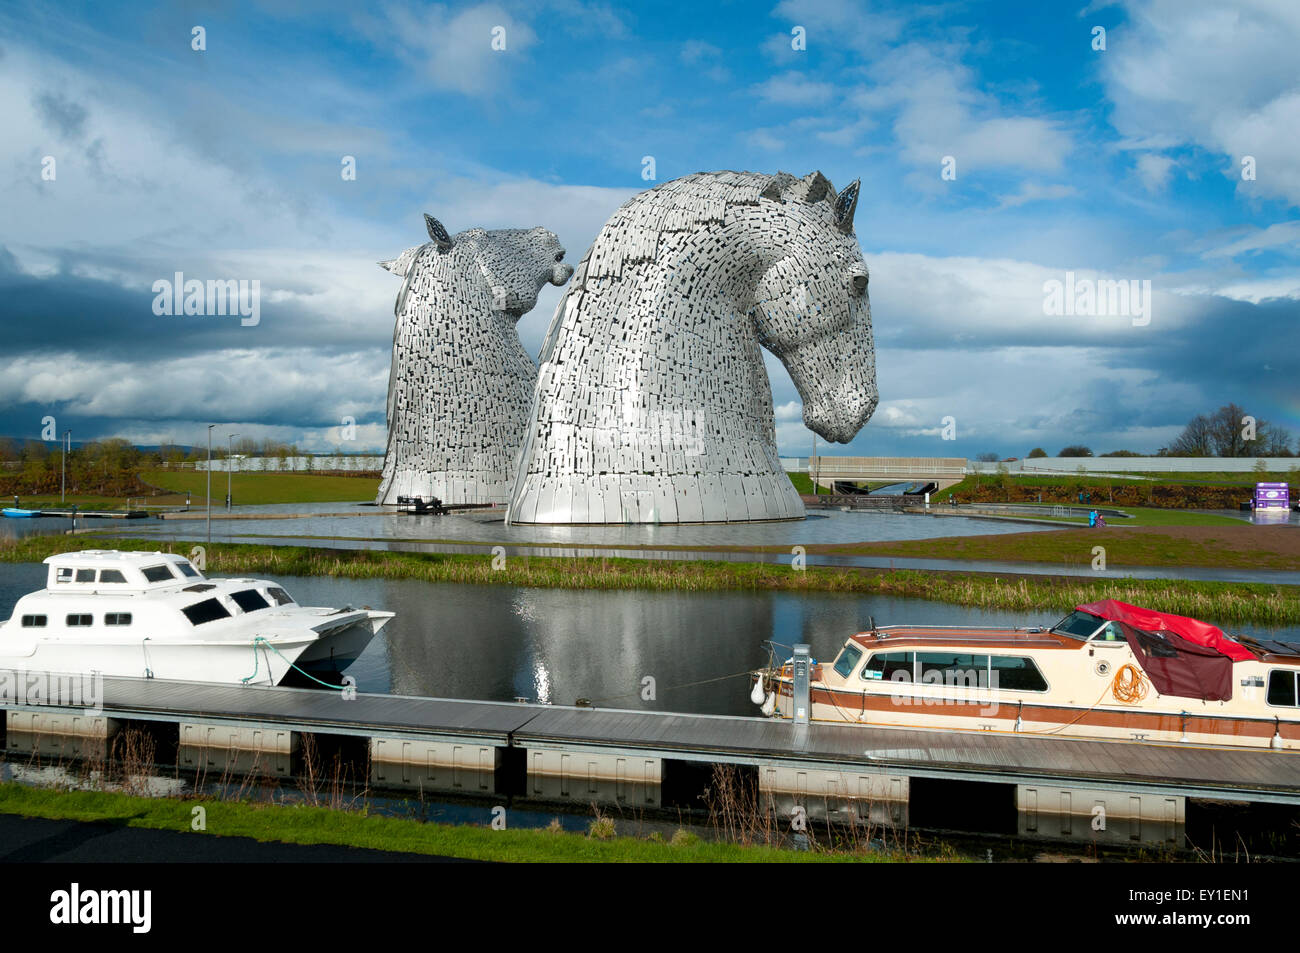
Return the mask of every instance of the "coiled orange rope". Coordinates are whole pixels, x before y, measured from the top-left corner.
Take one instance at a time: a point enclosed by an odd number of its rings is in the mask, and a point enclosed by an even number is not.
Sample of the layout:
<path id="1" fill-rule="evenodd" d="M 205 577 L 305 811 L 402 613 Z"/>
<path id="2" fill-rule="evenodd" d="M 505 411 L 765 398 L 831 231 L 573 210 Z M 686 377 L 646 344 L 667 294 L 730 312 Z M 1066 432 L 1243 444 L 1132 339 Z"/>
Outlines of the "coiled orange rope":
<path id="1" fill-rule="evenodd" d="M 1138 702 L 1145 698 L 1148 692 L 1147 682 L 1140 671 L 1133 664 L 1125 664 L 1119 668 L 1112 683 L 1112 693 L 1116 700 L 1126 703 L 1133 703 Z"/>

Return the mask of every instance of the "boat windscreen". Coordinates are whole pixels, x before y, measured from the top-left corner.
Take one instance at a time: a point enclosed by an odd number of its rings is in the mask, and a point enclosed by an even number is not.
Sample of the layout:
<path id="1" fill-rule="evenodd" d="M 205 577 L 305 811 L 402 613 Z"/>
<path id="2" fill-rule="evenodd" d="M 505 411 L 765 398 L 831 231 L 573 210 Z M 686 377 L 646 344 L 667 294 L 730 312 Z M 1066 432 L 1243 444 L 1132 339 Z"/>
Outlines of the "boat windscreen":
<path id="1" fill-rule="evenodd" d="M 232 600 L 245 612 L 249 612 L 269 608 L 269 603 L 255 590 L 248 589 L 231 593 Z"/>
<path id="2" fill-rule="evenodd" d="M 1086 640 L 1093 635 L 1105 620 L 1097 616 L 1076 610 L 1052 627 L 1051 631 L 1083 640 Z"/>
<path id="3" fill-rule="evenodd" d="M 230 617 L 231 613 L 216 598 L 210 598 L 181 609 L 194 626 Z"/>

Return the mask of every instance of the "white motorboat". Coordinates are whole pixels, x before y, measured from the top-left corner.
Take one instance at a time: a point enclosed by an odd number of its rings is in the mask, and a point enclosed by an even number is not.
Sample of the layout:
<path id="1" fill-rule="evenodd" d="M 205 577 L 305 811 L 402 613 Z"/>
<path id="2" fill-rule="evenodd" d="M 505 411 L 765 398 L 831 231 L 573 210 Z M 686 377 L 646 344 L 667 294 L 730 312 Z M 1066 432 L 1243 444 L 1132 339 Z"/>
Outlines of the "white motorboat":
<path id="1" fill-rule="evenodd" d="M 78 673 L 241 684 L 278 685 L 294 667 L 315 675 L 340 671 L 356 658 L 395 613 L 369 609 L 300 606 L 277 582 L 248 578 L 207 578 L 183 556 L 169 553 L 89 550 L 49 556 L 47 588 L 20 597 L 8 622 L 0 623 L 0 668 L 73 674 Z"/>

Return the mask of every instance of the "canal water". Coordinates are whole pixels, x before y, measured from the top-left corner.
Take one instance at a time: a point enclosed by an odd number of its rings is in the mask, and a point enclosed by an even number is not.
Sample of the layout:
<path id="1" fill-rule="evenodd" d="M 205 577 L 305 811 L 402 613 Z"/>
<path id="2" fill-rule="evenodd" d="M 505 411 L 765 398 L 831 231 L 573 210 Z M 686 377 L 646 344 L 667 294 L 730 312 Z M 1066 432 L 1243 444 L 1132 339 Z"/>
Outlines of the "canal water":
<path id="1" fill-rule="evenodd" d="M 966 517 L 930 519 L 918 514 L 889 511 L 810 510 L 803 520 L 721 524 L 631 524 L 576 526 L 506 525 L 501 511 L 419 516 L 398 514 L 390 510 L 336 503 L 235 508 L 231 513 L 240 519 L 213 519 L 212 541 L 254 542 L 260 539 L 282 543 L 336 545 L 335 540 L 352 540 L 378 549 L 389 543 L 432 542 L 520 545 L 534 544 L 615 547 L 784 546 L 1009 533 L 1053 529 L 1057 527 Z M 207 536 L 207 523 L 201 511 L 194 511 L 193 518 L 160 520 L 116 521 L 102 529 L 118 534 L 137 534 L 166 539 L 199 539 Z M 82 520 L 82 527 L 100 528 Z"/>
<path id="2" fill-rule="evenodd" d="M 767 662 L 771 643 L 782 660 L 796 641 L 809 643 L 816 659 L 830 660 L 849 635 L 877 623 L 1050 625 L 1073 607 L 1063 606 L 1054 614 L 975 609 L 919 599 L 827 593 L 751 592 L 670 592 L 537 589 L 399 580 L 358 580 L 323 577 L 284 577 L 279 580 L 303 604 L 383 608 L 398 613 L 349 670 L 361 691 L 504 701 L 519 697 L 566 706 L 584 698 L 599 706 L 734 715 L 753 714 L 746 672 Z M 0 564 L 0 617 L 7 620 L 18 597 L 45 585 L 45 567 L 38 564 Z M 1279 629 L 1233 625 L 1233 631 L 1300 642 L 1300 628 Z"/>

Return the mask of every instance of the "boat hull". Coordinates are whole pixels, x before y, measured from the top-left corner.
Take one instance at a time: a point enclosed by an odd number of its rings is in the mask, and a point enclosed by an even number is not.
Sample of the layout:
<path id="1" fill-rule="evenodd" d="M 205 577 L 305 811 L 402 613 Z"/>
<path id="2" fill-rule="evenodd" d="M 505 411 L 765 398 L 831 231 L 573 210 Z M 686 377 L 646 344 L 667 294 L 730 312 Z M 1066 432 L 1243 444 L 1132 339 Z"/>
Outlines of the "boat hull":
<path id="1" fill-rule="evenodd" d="M 0 670 L 18 673 L 19 679 L 33 672 L 112 677 L 138 677 L 170 680 L 265 685 L 279 684 L 290 670 L 290 666 L 313 641 L 304 638 L 256 644 L 252 641 L 221 643 L 170 643 L 153 641 L 112 644 L 39 644 L 29 655 L 0 655 Z M 85 658 L 89 650 L 94 652 L 95 669 L 87 669 Z"/>
<path id="2" fill-rule="evenodd" d="M 1208 714 L 1202 712 L 1125 709 L 1114 706 L 1058 706 L 990 696 L 972 698 L 939 695 L 917 696 L 837 690 L 815 683 L 811 689 L 811 717 L 814 721 L 880 728 L 923 729 L 1013 734 L 1026 737 L 1047 737 L 1300 750 L 1300 722 L 1274 718 Z M 778 699 L 775 717 L 788 718 L 793 708 L 793 689 L 789 678 L 768 679 Z"/>
<path id="3" fill-rule="evenodd" d="M 366 616 L 358 619 L 353 619 L 336 626 L 315 626 L 319 638 L 305 649 L 294 663 L 300 668 L 311 673 L 338 673 L 354 662 L 394 614 L 366 609 Z"/>

